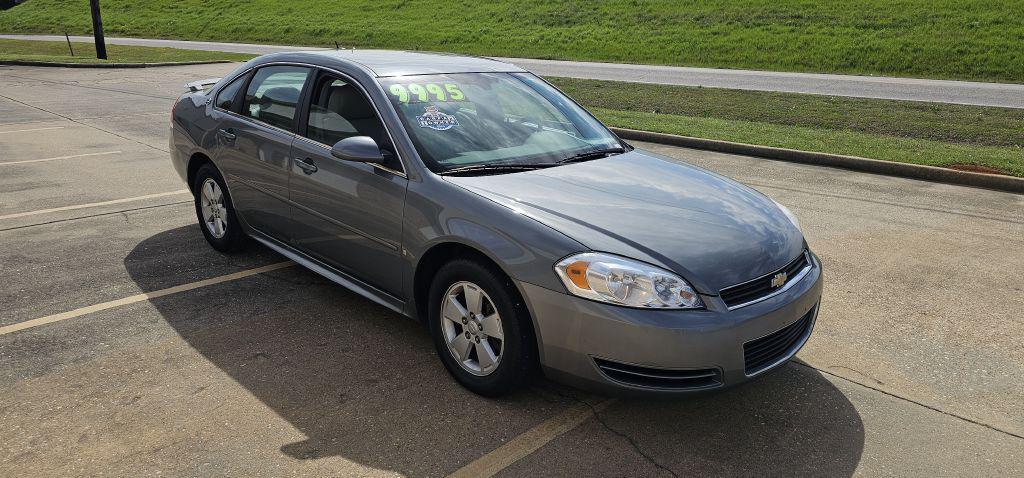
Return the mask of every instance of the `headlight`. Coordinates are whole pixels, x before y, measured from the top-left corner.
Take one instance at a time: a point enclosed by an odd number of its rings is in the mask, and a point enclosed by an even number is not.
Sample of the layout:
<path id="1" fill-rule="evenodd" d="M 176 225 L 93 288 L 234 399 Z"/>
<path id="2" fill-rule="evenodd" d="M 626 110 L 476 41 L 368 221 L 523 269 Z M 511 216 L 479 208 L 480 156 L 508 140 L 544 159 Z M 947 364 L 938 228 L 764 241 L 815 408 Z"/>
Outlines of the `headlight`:
<path id="1" fill-rule="evenodd" d="M 795 227 L 799 230 L 801 229 L 800 223 L 796 216 L 792 212 L 792 211 L 785 206 L 773 200 L 773 201 L 788 218 Z"/>
<path id="2" fill-rule="evenodd" d="M 569 291 L 574 295 L 603 302 L 632 307 L 684 309 L 699 308 L 703 305 L 695 290 L 683 279 L 677 275 L 659 268 L 640 262 L 604 253 L 581 253 L 567 257 L 555 265 L 555 270 Z"/>

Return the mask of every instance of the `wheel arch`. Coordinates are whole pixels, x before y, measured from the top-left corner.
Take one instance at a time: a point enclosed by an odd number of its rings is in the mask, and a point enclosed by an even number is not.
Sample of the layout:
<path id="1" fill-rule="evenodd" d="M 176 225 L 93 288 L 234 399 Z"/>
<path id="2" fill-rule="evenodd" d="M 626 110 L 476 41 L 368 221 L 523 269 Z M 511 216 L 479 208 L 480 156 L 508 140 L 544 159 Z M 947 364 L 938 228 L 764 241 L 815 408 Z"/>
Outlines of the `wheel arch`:
<path id="1" fill-rule="evenodd" d="M 429 291 L 437 271 L 447 263 L 457 259 L 471 259 L 493 267 L 497 271 L 512 285 L 511 290 L 518 305 L 527 315 L 526 325 L 532 338 L 532 355 L 539 360 L 541 347 L 536 320 L 526 300 L 519 284 L 499 262 L 491 257 L 480 248 L 466 243 L 452 240 L 447 240 L 431 245 L 421 256 L 414 269 L 412 284 L 413 304 L 413 318 L 426 325 L 428 320 Z"/>
<path id="2" fill-rule="evenodd" d="M 525 310 L 532 316 L 523 298 L 523 294 L 517 282 L 507 270 L 496 260 L 486 253 L 479 247 L 462 242 L 451 240 L 447 240 L 431 245 L 420 257 L 415 266 L 412 279 L 413 307 L 414 318 L 425 323 L 427 316 L 428 293 L 437 271 L 445 264 L 453 260 L 463 258 L 475 260 L 491 266 L 502 274 L 512 284 L 512 288 L 517 295 L 516 299 L 522 303 Z"/>
<path id="3" fill-rule="evenodd" d="M 447 263 L 458 258 L 471 258 L 491 265 L 502 272 L 505 276 L 510 278 L 509 274 L 494 260 L 477 248 L 461 242 L 451 241 L 443 241 L 430 246 L 421 256 L 414 269 L 412 285 L 414 310 L 414 318 L 425 323 L 427 319 L 427 306 L 429 302 L 428 293 L 437 271 Z"/>
<path id="4" fill-rule="evenodd" d="M 194 184 L 196 175 L 199 169 L 206 164 L 210 164 L 219 171 L 219 170 L 208 155 L 202 152 L 195 152 L 190 157 L 187 163 L 186 176 L 187 185 L 190 191 L 195 195 Z"/>

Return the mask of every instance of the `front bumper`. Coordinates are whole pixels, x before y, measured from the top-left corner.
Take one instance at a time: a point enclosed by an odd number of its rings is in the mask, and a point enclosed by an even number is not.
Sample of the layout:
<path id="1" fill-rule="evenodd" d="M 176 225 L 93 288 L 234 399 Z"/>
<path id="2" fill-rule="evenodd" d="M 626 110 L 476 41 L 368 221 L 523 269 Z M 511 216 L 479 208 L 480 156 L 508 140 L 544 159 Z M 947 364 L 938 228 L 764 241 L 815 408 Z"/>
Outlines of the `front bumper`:
<path id="1" fill-rule="evenodd" d="M 525 299 L 533 317 L 539 343 L 541 364 L 550 378 L 591 390 L 617 394 L 683 394 L 710 390 L 740 384 L 780 366 L 803 346 L 810 334 L 817 315 L 822 289 L 821 265 L 817 257 L 811 254 L 812 268 L 809 273 L 783 293 L 757 303 L 730 311 L 718 296 L 702 296 L 707 309 L 690 311 L 633 309 L 591 301 L 526 283 L 521 283 Z M 776 333 L 781 339 L 787 330 L 792 330 L 784 347 L 779 348 L 775 358 L 765 365 L 752 370 L 745 361 L 744 344 L 753 345 L 758 340 Z M 714 372 L 714 379 L 677 380 L 670 386 L 656 377 L 703 377 Z M 653 380 L 645 381 L 622 378 L 651 375 Z M 609 372 L 609 365 L 628 374 Z"/>

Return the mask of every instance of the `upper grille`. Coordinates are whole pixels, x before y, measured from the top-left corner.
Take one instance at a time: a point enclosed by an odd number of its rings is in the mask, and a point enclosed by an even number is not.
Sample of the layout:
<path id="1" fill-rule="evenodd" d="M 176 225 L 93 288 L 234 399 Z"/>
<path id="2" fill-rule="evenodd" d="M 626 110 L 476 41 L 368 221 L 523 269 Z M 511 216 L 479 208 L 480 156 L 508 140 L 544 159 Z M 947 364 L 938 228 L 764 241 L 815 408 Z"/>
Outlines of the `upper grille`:
<path id="1" fill-rule="evenodd" d="M 747 375 L 752 375 L 772 366 L 781 359 L 792 353 L 793 349 L 804 339 L 813 319 L 816 306 L 794 323 L 764 337 L 745 343 L 744 348 L 745 371 Z"/>
<path id="2" fill-rule="evenodd" d="M 720 296 L 728 307 L 733 308 L 766 298 L 794 281 L 802 270 L 810 265 L 805 250 L 800 256 L 790 263 L 778 270 L 756 279 L 740 284 L 728 287 L 720 291 Z M 787 277 L 786 282 L 774 287 L 772 283 L 776 275 L 784 272 Z"/>
<path id="3" fill-rule="evenodd" d="M 720 372 L 716 369 L 706 369 L 678 370 L 642 367 L 594 358 L 595 362 L 601 371 L 611 379 L 619 382 L 642 387 L 669 389 L 688 389 L 709 388 L 721 385 Z"/>

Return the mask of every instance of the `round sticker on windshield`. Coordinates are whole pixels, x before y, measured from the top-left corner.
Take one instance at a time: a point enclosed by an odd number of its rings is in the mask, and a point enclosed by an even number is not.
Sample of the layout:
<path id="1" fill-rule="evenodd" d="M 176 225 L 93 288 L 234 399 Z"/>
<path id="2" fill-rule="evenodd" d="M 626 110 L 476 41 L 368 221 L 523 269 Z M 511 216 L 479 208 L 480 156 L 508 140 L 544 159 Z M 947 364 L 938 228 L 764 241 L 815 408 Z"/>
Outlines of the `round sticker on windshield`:
<path id="1" fill-rule="evenodd" d="M 435 105 L 430 105 L 425 108 L 425 114 L 416 117 L 420 127 L 443 131 L 459 125 L 458 120 L 453 116 L 443 113 Z"/>

